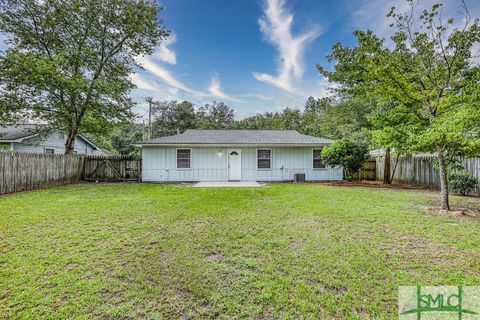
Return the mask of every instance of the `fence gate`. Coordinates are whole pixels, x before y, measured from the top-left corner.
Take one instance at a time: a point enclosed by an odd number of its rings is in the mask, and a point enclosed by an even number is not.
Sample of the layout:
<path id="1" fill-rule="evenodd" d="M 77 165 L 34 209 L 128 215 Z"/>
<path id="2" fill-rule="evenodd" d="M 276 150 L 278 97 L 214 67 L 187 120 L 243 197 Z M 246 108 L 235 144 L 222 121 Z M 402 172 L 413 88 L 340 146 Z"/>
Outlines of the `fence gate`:
<path id="1" fill-rule="evenodd" d="M 140 157 L 132 156 L 86 156 L 83 174 L 83 180 L 88 181 L 133 181 L 141 181 L 141 166 L 142 161 Z"/>
<path id="2" fill-rule="evenodd" d="M 375 180 L 377 179 L 376 170 L 376 164 L 377 166 L 375 159 L 368 159 L 364 164 L 362 168 L 356 173 L 354 175 L 355 178 L 361 180 Z"/>

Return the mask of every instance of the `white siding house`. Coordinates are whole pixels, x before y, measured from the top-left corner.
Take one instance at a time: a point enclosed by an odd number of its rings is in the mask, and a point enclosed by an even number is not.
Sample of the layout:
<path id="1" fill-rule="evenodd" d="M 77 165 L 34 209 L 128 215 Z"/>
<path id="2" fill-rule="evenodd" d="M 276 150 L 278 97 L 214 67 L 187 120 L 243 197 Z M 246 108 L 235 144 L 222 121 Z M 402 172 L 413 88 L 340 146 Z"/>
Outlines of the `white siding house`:
<path id="1" fill-rule="evenodd" d="M 8 150 L 12 151 L 30 153 L 48 153 L 61 154 L 65 153 L 66 135 L 60 132 L 54 132 L 45 137 L 39 138 L 37 135 L 33 134 L 34 125 L 12 125 L 8 126 L 0 127 L 0 149 Z M 103 153 L 103 151 L 93 143 L 84 137 L 79 135 L 75 141 L 74 152 L 86 155 L 98 155 Z"/>
<path id="2" fill-rule="evenodd" d="M 344 170 L 340 167 L 330 168 L 323 165 L 320 155 L 323 146 L 331 144 L 331 140 L 303 135 L 295 131 L 253 130 L 188 130 L 182 134 L 150 140 L 138 143 L 142 148 L 142 180 L 154 182 L 201 181 L 292 181 L 295 173 L 304 173 L 307 181 L 319 181 L 342 180 Z"/>

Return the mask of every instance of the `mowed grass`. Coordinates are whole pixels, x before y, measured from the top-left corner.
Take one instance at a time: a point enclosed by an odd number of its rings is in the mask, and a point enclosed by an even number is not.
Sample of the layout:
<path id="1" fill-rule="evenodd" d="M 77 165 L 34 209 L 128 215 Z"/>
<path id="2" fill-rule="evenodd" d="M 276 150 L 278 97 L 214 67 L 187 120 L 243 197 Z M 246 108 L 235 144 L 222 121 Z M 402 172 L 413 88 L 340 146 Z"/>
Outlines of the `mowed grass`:
<path id="1" fill-rule="evenodd" d="M 480 285 L 480 220 L 473 218 L 459 218 L 428 215 L 425 208 L 437 204 L 437 194 L 433 192 L 285 184 L 271 184 L 263 188 L 199 189 L 174 185 L 138 184 L 79 184 L 0 197 L 0 318 L 92 319 L 251 318 L 391 319 L 397 317 L 397 290 L 400 285 Z M 453 197 L 453 206 L 480 207 L 480 199 Z"/>

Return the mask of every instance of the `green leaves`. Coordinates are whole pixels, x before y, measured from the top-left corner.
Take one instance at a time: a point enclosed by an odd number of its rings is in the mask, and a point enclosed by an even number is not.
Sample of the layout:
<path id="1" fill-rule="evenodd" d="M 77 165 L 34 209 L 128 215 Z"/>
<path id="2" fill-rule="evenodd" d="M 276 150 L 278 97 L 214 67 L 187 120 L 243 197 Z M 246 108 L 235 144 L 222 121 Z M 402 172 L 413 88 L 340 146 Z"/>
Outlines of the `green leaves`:
<path id="1" fill-rule="evenodd" d="M 322 161 L 329 166 L 343 166 L 345 177 L 349 180 L 353 180 L 353 174 L 360 170 L 365 162 L 369 157 L 367 145 L 362 143 L 347 139 L 344 139 L 337 141 L 331 145 L 323 148 L 322 153 Z"/>
<path id="2" fill-rule="evenodd" d="M 154 2 L 126 0 L 52 0 L 48 1 L 30 0 L 10 0 L 0 3 L 0 31 L 6 33 L 8 48 L 5 56 L 0 57 L 2 72 L 0 76 L 0 85 L 5 88 L 4 97 L 15 112 L 47 123 L 53 129 L 66 131 L 73 138 L 79 133 L 106 133 L 116 123 L 131 119 L 134 115 L 131 111 L 133 103 L 128 95 L 133 86 L 129 77 L 136 65 L 135 58 L 140 55 L 146 55 L 152 53 L 157 43 L 169 35 L 158 18 L 160 9 Z"/>
<path id="3" fill-rule="evenodd" d="M 372 137 L 380 147 L 394 149 L 398 152 L 434 152 L 447 161 L 440 161 L 441 167 L 457 156 L 480 155 L 479 78 L 480 69 L 473 65 L 471 59 L 471 48 L 480 41 L 480 23 L 478 19 L 472 20 L 463 2 L 464 16 L 463 26 L 454 29 L 446 26 L 453 24 L 453 19 L 448 19 L 445 25 L 440 13 L 441 3 L 434 4 L 430 10 L 425 10 L 417 16 L 414 1 L 407 1 L 411 9 L 401 14 L 393 6 L 388 15 L 393 21 L 394 34 L 391 38 L 392 46 L 386 47 L 383 41 L 376 37 L 373 32 L 355 31 L 357 45 L 351 48 L 336 44 L 327 58 L 329 62 L 335 62 L 334 71 L 328 71 L 319 65 L 318 70 L 331 81 L 341 84 L 340 91 L 356 97 L 375 100 L 382 107 L 369 118 L 374 126 Z M 447 199 L 448 193 L 445 173 L 441 175 L 443 199 Z M 448 209 L 448 202 L 444 202 L 444 207 Z"/>

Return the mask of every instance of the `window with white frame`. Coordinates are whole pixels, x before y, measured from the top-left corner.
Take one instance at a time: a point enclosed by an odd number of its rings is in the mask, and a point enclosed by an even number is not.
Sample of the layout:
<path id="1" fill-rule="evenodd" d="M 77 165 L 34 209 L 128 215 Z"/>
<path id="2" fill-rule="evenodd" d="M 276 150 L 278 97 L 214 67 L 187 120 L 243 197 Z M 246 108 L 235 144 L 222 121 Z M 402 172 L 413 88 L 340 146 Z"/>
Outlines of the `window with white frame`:
<path id="1" fill-rule="evenodd" d="M 271 169 L 271 149 L 258 149 L 257 152 L 257 168 L 260 169 Z"/>
<path id="2" fill-rule="evenodd" d="M 322 161 L 321 154 L 322 150 L 320 149 L 314 149 L 313 152 L 313 169 L 321 169 L 326 167 Z"/>
<path id="3" fill-rule="evenodd" d="M 50 148 L 46 148 L 45 150 L 45 154 L 54 154 L 54 149 Z"/>
<path id="4" fill-rule="evenodd" d="M 180 169 L 190 169 L 191 165 L 191 150 L 189 149 L 177 149 L 177 168 Z"/>

